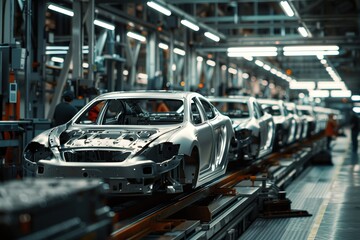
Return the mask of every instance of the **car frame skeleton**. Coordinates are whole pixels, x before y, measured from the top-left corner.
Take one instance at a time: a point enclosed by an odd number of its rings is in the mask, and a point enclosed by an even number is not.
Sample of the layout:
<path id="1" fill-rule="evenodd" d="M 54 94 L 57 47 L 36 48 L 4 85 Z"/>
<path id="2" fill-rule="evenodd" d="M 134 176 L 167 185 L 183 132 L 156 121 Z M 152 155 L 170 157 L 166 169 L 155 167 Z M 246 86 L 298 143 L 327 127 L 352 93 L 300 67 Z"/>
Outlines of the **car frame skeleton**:
<path id="1" fill-rule="evenodd" d="M 124 194 L 149 194 L 156 191 L 167 192 L 181 192 L 185 184 L 195 188 L 211 181 L 225 173 L 228 161 L 227 156 L 229 146 L 234 134 L 229 118 L 221 114 L 200 94 L 188 92 L 174 92 L 152 91 L 150 92 L 115 92 L 102 95 L 96 98 L 89 103 L 71 120 L 66 124 L 47 130 L 32 140 L 26 147 L 24 151 L 25 162 L 24 166 L 25 174 L 40 177 L 64 177 L 101 178 L 109 183 L 111 193 Z"/>

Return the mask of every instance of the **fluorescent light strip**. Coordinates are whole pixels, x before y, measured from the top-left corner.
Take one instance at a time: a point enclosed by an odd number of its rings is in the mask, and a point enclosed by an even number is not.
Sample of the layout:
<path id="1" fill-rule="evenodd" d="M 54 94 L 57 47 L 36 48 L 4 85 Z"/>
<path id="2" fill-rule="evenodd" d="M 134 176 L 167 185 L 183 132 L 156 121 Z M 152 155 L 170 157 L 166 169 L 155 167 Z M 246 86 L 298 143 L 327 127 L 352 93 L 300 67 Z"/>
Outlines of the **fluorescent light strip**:
<path id="1" fill-rule="evenodd" d="M 183 50 L 178 48 L 174 48 L 173 52 L 179 55 L 184 56 L 185 56 L 186 52 Z"/>
<path id="2" fill-rule="evenodd" d="M 247 73 L 243 73 L 242 76 L 243 79 L 248 79 L 249 78 L 249 74 Z"/>
<path id="3" fill-rule="evenodd" d="M 291 7 L 287 1 L 281 1 L 280 4 L 282 8 L 286 14 L 287 16 L 292 17 L 294 16 L 294 12 Z"/>
<path id="4" fill-rule="evenodd" d="M 198 62 L 202 62 L 203 61 L 203 57 L 199 56 L 196 57 L 198 58 L 196 58 Z"/>
<path id="5" fill-rule="evenodd" d="M 305 46 L 299 45 L 301 46 L 287 46 L 283 47 L 283 51 L 335 51 L 339 50 L 339 47 L 336 45 L 317 45 L 319 46 L 313 45 Z"/>
<path id="6" fill-rule="evenodd" d="M 360 107 L 353 107 L 352 110 L 356 113 L 360 113 Z"/>
<path id="7" fill-rule="evenodd" d="M 55 57 L 51 57 L 51 61 L 59 63 L 63 63 L 64 61 L 64 59 L 63 58 Z"/>
<path id="8" fill-rule="evenodd" d="M 326 64 L 327 62 L 327 60 L 323 59 L 319 61 L 323 64 Z"/>
<path id="9" fill-rule="evenodd" d="M 270 71 L 271 69 L 272 68 L 268 65 L 266 63 L 263 67 L 266 71 Z"/>
<path id="10" fill-rule="evenodd" d="M 65 15 L 72 16 L 70 17 L 74 16 L 74 12 L 68 9 L 52 4 L 51 3 L 48 7 L 48 9 L 61 13 Z"/>
<path id="11" fill-rule="evenodd" d="M 291 81 L 289 85 L 290 89 L 306 89 L 310 90 L 315 89 L 315 82 L 303 82 Z"/>
<path id="12" fill-rule="evenodd" d="M 216 65 L 215 61 L 208 59 L 206 62 L 207 65 L 214 67 Z"/>
<path id="13" fill-rule="evenodd" d="M 83 69 L 84 68 L 89 68 L 89 64 L 85 62 L 82 64 Z"/>
<path id="14" fill-rule="evenodd" d="M 234 68 L 230 67 L 229 69 L 228 67 L 228 72 L 235 75 L 235 73 L 236 75 L 238 71 Z"/>
<path id="15" fill-rule="evenodd" d="M 308 37 L 309 35 L 307 31 L 304 27 L 298 27 L 298 29 L 297 29 L 300 34 L 304 37 Z"/>
<path id="16" fill-rule="evenodd" d="M 315 98 L 317 97 L 322 98 L 329 97 L 330 93 L 329 95 L 329 91 L 325 90 L 311 90 L 313 91 L 309 91 L 309 96 Z"/>
<path id="17" fill-rule="evenodd" d="M 195 31 L 198 31 L 200 29 L 199 26 L 185 19 L 183 19 L 182 21 L 181 19 L 181 24 Z"/>
<path id="18" fill-rule="evenodd" d="M 298 50 L 300 51 L 284 51 L 283 54 L 285 56 L 313 56 L 321 54 L 322 55 L 339 55 L 339 51 L 309 51 L 311 50 L 306 51 L 302 51 Z"/>
<path id="19" fill-rule="evenodd" d="M 322 81 L 317 83 L 317 88 L 320 89 L 341 89 L 345 88 L 345 86 L 344 82 L 331 82 L 333 81 L 327 82 L 322 82 Z"/>
<path id="20" fill-rule="evenodd" d="M 256 52 L 248 53 L 232 52 L 228 52 L 227 56 L 230 57 L 260 57 L 273 56 L 277 56 L 277 52 Z"/>
<path id="21" fill-rule="evenodd" d="M 344 98 L 351 97 L 351 91 L 349 90 L 332 90 L 330 93 L 331 97 L 342 97 Z"/>
<path id="22" fill-rule="evenodd" d="M 168 49 L 168 45 L 164 43 L 160 43 L 158 44 L 159 48 L 166 50 Z"/>
<path id="23" fill-rule="evenodd" d="M 115 26 L 111 24 L 101 21 L 96 19 L 95 21 L 94 19 L 94 24 L 98 26 L 102 27 L 106 29 L 111 30 L 113 31 L 115 28 Z"/>
<path id="24" fill-rule="evenodd" d="M 67 51 L 65 50 L 48 50 L 50 51 L 45 51 L 45 54 L 48 55 L 63 55 L 67 54 Z"/>
<path id="25" fill-rule="evenodd" d="M 278 71 L 276 74 L 276 76 L 281 77 L 282 75 L 281 71 Z"/>
<path id="26" fill-rule="evenodd" d="M 255 63 L 257 65 L 260 67 L 263 67 L 264 65 L 264 63 L 262 61 L 258 60 L 256 60 Z"/>
<path id="27" fill-rule="evenodd" d="M 276 74 L 279 72 L 275 69 L 273 67 L 270 71 L 271 73 L 275 75 Z"/>
<path id="28" fill-rule="evenodd" d="M 146 41 L 146 38 L 143 36 L 132 32 L 128 32 L 127 35 L 129 37 L 135 39 L 139 41 L 144 42 Z"/>
<path id="29" fill-rule="evenodd" d="M 205 32 L 204 35 L 208 38 L 216 42 L 219 42 L 220 41 L 220 37 L 219 37 L 214 34 L 209 32 Z"/>
<path id="30" fill-rule="evenodd" d="M 261 52 L 275 52 L 277 51 L 277 47 L 273 47 L 271 46 L 269 47 L 232 47 L 227 49 L 227 52 L 246 53 Z"/>
<path id="31" fill-rule="evenodd" d="M 351 98 L 352 101 L 360 101 L 360 95 L 353 95 Z"/>
<path id="32" fill-rule="evenodd" d="M 252 61 L 253 59 L 253 57 L 251 56 L 241 56 L 248 61 Z"/>
<path id="33" fill-rule="evenodd" d="M 147 4 L 148 6 L 161 13 L 167 16 L 170 16 L 171 15 L 171 11 L 168 9 L 152 1 L 148 1 Z"/>

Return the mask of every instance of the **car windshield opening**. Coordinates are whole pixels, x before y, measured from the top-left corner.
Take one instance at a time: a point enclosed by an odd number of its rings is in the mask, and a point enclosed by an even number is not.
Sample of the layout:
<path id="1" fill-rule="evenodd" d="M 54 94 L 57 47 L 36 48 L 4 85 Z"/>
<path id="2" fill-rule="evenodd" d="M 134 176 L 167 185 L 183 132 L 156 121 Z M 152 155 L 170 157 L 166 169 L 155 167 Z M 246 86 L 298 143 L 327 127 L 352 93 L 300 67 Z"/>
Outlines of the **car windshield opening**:
<path id="1" fill-rule="evenodd" d="M 212 101 L 212 104 L 223 114 L 231 118 L 248 118 L 249 116 L 249 110 L 248 105 L 247 103 L 237 102 L 220 102 Z"/>

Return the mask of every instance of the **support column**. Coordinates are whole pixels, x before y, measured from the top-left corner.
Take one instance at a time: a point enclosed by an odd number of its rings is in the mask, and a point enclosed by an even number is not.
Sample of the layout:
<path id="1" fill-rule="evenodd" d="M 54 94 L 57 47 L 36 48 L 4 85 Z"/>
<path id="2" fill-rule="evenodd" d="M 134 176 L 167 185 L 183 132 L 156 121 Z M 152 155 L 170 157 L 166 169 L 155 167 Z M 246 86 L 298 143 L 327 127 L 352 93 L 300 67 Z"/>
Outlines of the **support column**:
<path id="1" fill-rule="evenodd" d="M 148 76 L 148 84 L 147 88 L 150 89 L 156 89 L 158 85 L 157 81 L 159 80 L 156 75 L 156 72 L 159 71 L 159 51 L 157 46 L 158 44 L 158 37 L 156 32 L 150 32 L 148 36 L 148 42 L 146 48 L 147 49 L 146 54 L 146 72 Z"/>
<path id="2" fill-rule="evenodd" d="M 74 2 L 73 0 L 73 9 L 74 15 L 72 19 L 72 50 L 73 48 L 72 55 L 73 63 L 72 78 L 76 80 L 83 78 L 82 63 L 82 48 L 83 44 L 82 33 L 82 11 L 81 4 L 79 0 L 75 0 Z"/>
<path id="3" fill-rule="evenodd" d="M 94 0 L 89 0 L 88 5 L 86 16 L 86 23 L 88 38 L 89 51 L 88 56 L 88 63 L 89 65 L 87 78 L 89 82 L 88 86 L 89 85 L 94 85 L 95 76 L 94 75 L 94 70 L 95 68 L 94 63 L 96 55 L 95 54 L 95 36 L 94 23 L 93 23 L 95 18 L 94 15 L 95 11 L 95 7 Z"/>
<path id="4" fill-rule="evenodd" d="M 27 0 L 26 5 L 25 12 L 26 10 L 26 49 L 27 53 L 26 55 L 25 76 L 25 80 L 26 86 L 25 91 L 25 112 L 24 116 L 27 120 L 27 118 L 32 118 L 33 116 L 31 103 L 30 98 L 31 90 L 30 92 L 31 84 L 32 62 L 32 48 L 31 35 L 32 37 L 31 31 L 32 25 L 31 21 L 32 17 L 32 2 L 31 0 Z"/>

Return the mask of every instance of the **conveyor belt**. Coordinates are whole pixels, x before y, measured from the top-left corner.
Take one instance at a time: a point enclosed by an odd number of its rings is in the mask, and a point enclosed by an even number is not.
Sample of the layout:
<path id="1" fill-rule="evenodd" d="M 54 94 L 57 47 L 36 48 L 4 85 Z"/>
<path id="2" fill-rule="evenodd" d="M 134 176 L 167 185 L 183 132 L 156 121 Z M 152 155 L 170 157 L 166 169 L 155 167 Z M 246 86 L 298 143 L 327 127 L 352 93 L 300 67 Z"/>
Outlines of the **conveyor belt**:
<path id="1" fill-rule="evenodd" d="M 257 219 L 250 227 L 240 238 L 241 240 L 254 239 L 271 240 L 275 239 L 292 240 L 315 239 L 345 239 L 343 238 L 334 238 L 330 236 L 329 228 L 326 229 L 329 231 L 318 230 L 317 225 L 321 223 L 325 219 L 334 218 L 334 214 L 329 213 L 325 218 L 324 213 L 328 208 L 332 188 L 337 177 L 341 165 L 344 160 L 345 152 L 349 145 L 348 140 L 339 138 L 332 155 L 335 166 L 328 165 L 312 166 L 305 170 L 292 184 L 287 187 L 287 196 L 292 202 L 292 209 L 304 209 L 314 216 L 310 217 L 275 219 Z M 329 233 L 324 237 L 318 237 L 325 232 Z M 318 236 L 315 238 L 311 237 Z"/>

